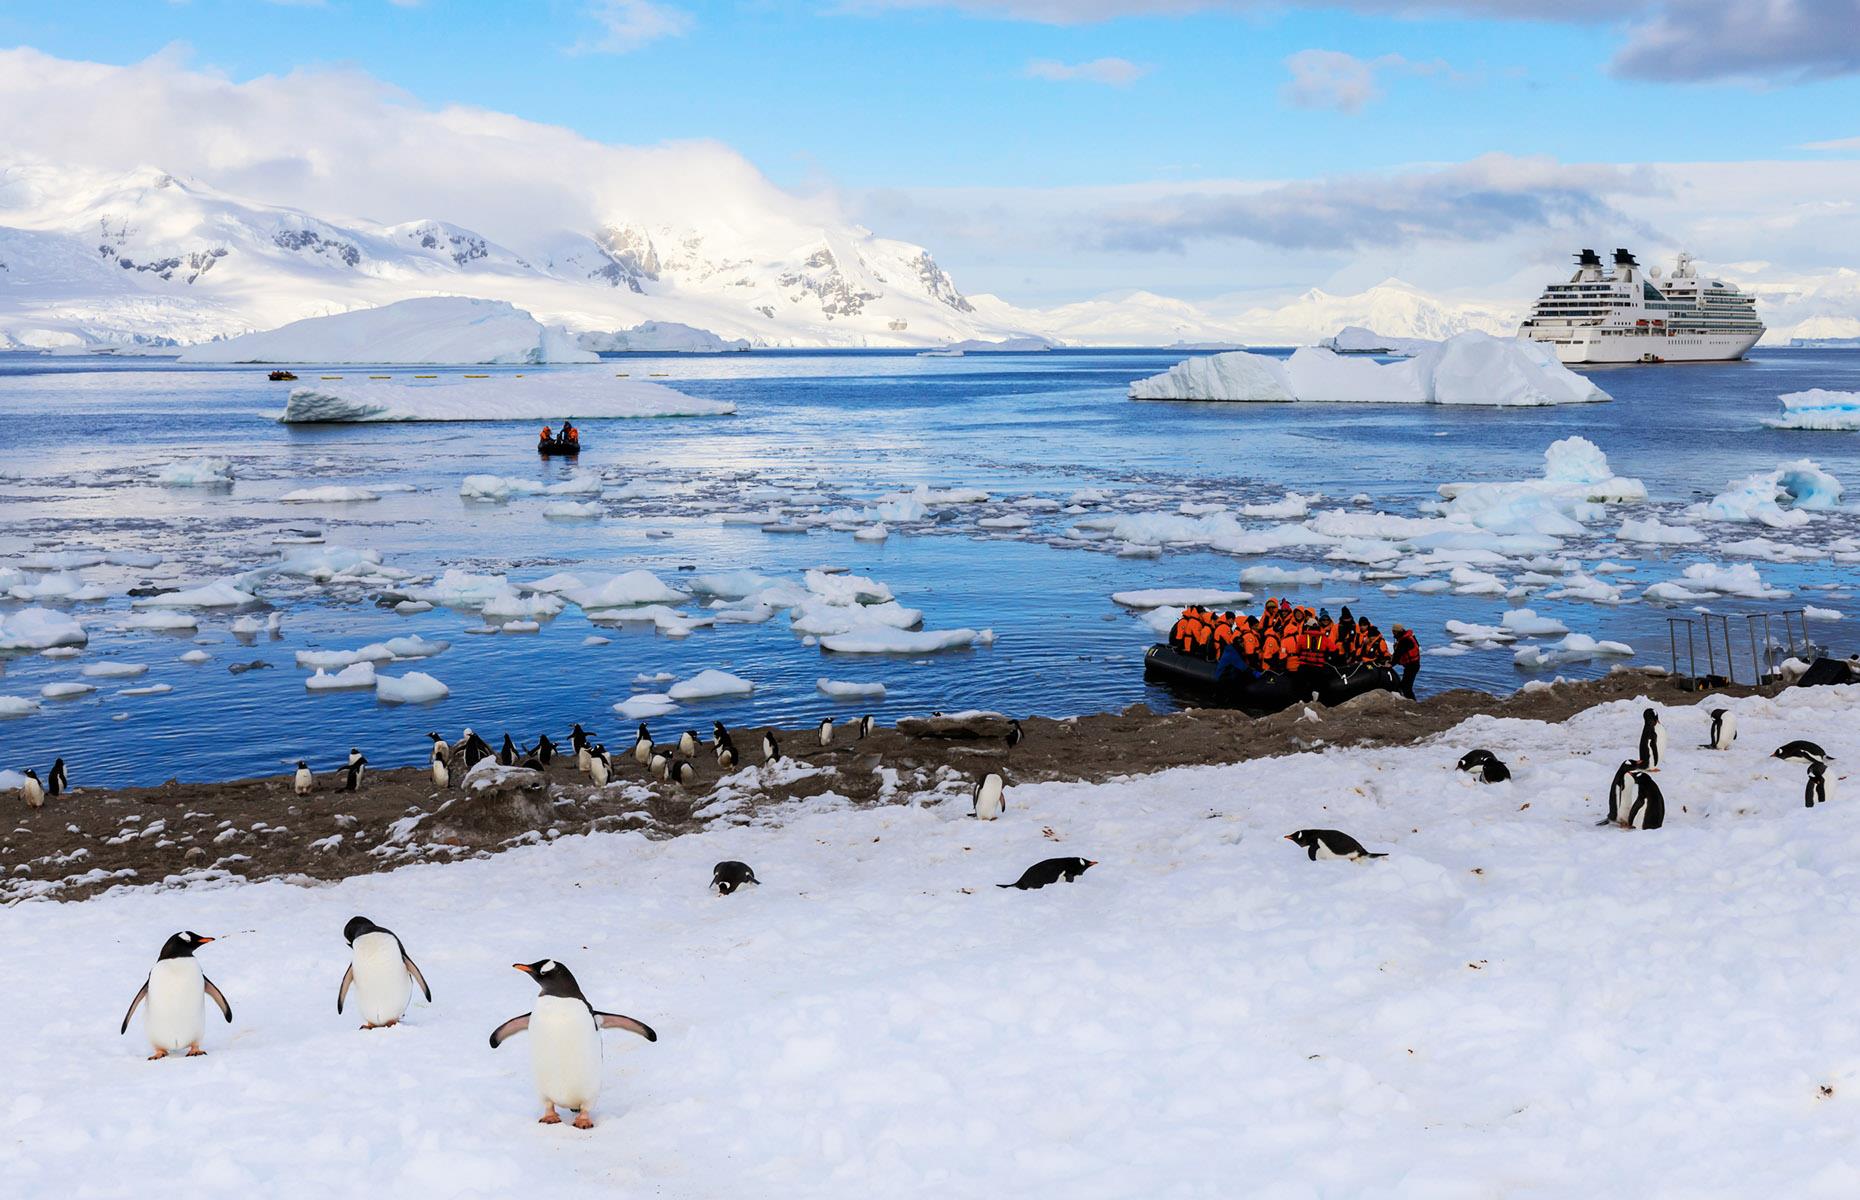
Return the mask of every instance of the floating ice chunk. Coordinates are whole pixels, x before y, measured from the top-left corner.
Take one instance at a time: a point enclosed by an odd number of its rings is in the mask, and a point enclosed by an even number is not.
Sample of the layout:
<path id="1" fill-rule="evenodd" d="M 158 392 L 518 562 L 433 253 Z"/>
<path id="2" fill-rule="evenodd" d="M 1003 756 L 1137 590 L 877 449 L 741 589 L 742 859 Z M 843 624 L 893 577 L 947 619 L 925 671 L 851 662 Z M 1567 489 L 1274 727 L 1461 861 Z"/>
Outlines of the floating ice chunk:
<path id="1" fill-rule="evenodd" d="M 297 666 L 303 668 L 313 668 L 319 671 L 340 670 L 360 662 L 383 662 L 395 657 L 384 643 L 372 643 L 354 650 L 302 650 L 295 652 L 294 658 Z"/>
<path id="2" fill-rule="evenodd" d="M 1545 637 L 1568 633 L 1567 625 L 1553 618 L 1541 617 L 1533 610 L 1526 607 L 1506 611 L 1501 618 L 1501 625 L 1506 631 L 1521 637 Z"/>
<path id="3" fill-rule="evenodd" d="M 1664 524 L 1655 518 L 1649 517 L 1644 519 L 1625 518 L 1617 535 L 1619 540 L 1650 544 L 1695 544 L 1706 539 L 1704 534 L 1692 527 Z"/>
<path id="4" fill-rule="evenodd" d="M 1784 413 L 1778 418 L 1766 419 L 1763 423 L 1771 428 L 1804 430 L 1843 431 L 1860 430 L 1860 392 L 1823 389 L 1818 388 L 1779 396 Z"/>
<path id="5" fill-rule="evenodd" d="M 1789 591 L 1764 583 L 1755 565 L 1745 563 L 1726 567 L 1708 563 L 1698 563 L 1684 569 L 1682 582 L 1684 586 L 1722 594 L 1757 599 L 1771 599 L 1789 596 Z"/>
<path id="6" fill-rule="evenodd" d="M 603 516 L 603 509 L 598 502 L 592 501 L 579 503 L 570 501 L 548 503 L 543 510 L 543 515 L 546 519 L 559 520 L 581 520 L 598 519 Z"/>
<path id="7" fill-rule="evenodd" d="M 122 689 L 116 694 L 128 697 L 167 694 L 173 690 L 172 685 L 165 683 L 155 683 L 147 685 Z"/>
<path id="8" fill-rule="evenodd" d="M 394 604 L 394 612 L 403 615 L 413 615 L 430 611 L 434 608 L 433 604 L 424 600 L 404 600 Z"/>
<path id="9" fill-rule="evenodd" d="M 809 569 L 804 576 L 804 583 L 808 590 L 833 604 L 846 605 L 883 603 L 893 599 L 893 592 L 887 585 L 869 578 L 850 574 L 831 574 L 818 569 Z"/>
<path id="10" fill-rule="evenodd" d="M 305 688 L 313 691 L 332 690 L 366 689 L 375 687 L 377 680 L 374 664 L 367 660 L 348 665 L 333 675 L 321 668 L 317 669 L 314 675 L 305 680 Z"/>
<path id="11" fill-rule="evenodd" d="M 149 669 L 148 664 L 117 661 L 104 661 L 90 664 L 83 667 L 81 672 L 85 677 L 102 678 L 124 678 L 138 676 L 146 673 Z"/>
<path id="12" fill-rule="evenodd" d="M 621 574 L 596 585 L 569 588 L 562 593 L 565 598 L 585 610 L 648 605 L 679 605 L 691 599 L 688 594 L 671 587 L 651 572 L 641 569 Z"/>
<path id="13" fill-rule="evenodd" d="M 1688 514 L 1708 520 L 1756 522 L 1775 528 L 1796 528 L 1810 522 L 1809 511 L 1836 508 L 1845 490 L 1839 481 L 1807 458 L 1780 465 L 1773 471 L 1755 473 L 1731 484 L 1711 501 L 1688 510 Z"/>
<path id="14" fill-rule="evenodd" d="M 380 675 L 376 677 L 376 695 L 378 701 L 388 703 L 424 703 L 444 699 L 449 693 L 447 686 L 427 673 L 413 671 L 401 676 Z"/>
<path id="15" fill-rule="evenodd" d="M 1642 593 L 1646 598 L 1671 603 L 1678 603 L 1702 600 L 1711 598 L 1712 593 L 1704 591 L 1695 591 L 1673 582 L 1661 582 L 1648 586 Z"/>
<path id="16" fill-rule="evenodd" d="M 981 518 L 977 522 L 978 527 L 988 529 L 1019 529 L 1029 527 L 1032 523 L 1030 519 L 1018 514 L 1008 514 L 999 516 Z"/>
<path id="17" fill-rule="evenodd" d="M 1545 594 L 1547 599 L 1572 599 L 1609 604 L 1619 603 L 1622 599 L 1621 589 L 1584 573 L 1578 572 L 1568 577 L 1561 587 Z"/>
<path id="18" fill-rule="evenodd" d="M 1256 566 L 1243 569 L 1240 574 L 1241 583 L 1268 586 L 1315 586 L 1325 579 L 1324 573 L 1314 568 L 1287 569 L 1269 566 Z"/>
<path id="19" fill-rule="evenodd" d="M 727 572 L 695 575 L 688 580 L 691 592 L 699 596 L 734 600 L 747 598 L 775 583 L 772 578 L 750 571 Z"/>
<path id="20" fill-rule="evenodd" d="M 589 635 L 584 637 L 581 644 L 585 646 L 596 646 L 610 644 L 612 639 L 598 635 Z"/>
<path id="21" fill-rule="evenodd" d="M 0 650 L 30 649 L 41 650 L 52 647 L 86 645 L 88 636 L 77 619 L 63 612 L 39 607 L 30 607 L 11 613 L 0 613 Z"/>
<path id="22" fill-rule="evenodd" d="M 1493 645 L 1515 641 L 1518 635 L 1513 631 L 1504 628 L 1449 619 L 1445 624 L 1445 631 L 1457 641 Z"/>
<path id="23" fill-rule="evenodd" d="M 854 531 L 853 536 L 856 540 L 868 542 L 877 542 L 886 540 L 890 534 L 890 530 L 886 524 L 879 522 Z"/>
<path id="24" fill-rule="evenodd" d="M 978 631 L 964 628 L 945 631 L 919 631 L 866 629 L 847 634 L 820 637 L 819 644 L 824 650 L 853 654 L 919 654 L 958 648 L 992 641 L 992 630 Z"/>
<path id="25" fill-rule="evenodd" d="M 571 411 L 578 420 L 689 417 L 724 415 L 736 411 L 733 403 L 695 398 L 658 384 L 616 379 L 603 370 L 530 373 L 521 378 L 502 375 L 485 380 L 446 379 L 426 383 L 335 381 L 297 387 L 290 394 L 280 422 L 478 421 L 547 420 Z"/>
<path id="26" fill-rule="evenodd" d="M 1245 505 L 1240 510 L 1243 515 L 1257 518 L 1283 520 L 1297 519 L 1308 515 L 1311 498 L 1295 492 L 1289 492 L 1281 500 L 1269 503 Z"/>
<path id="27" fill-rule="evenodd" d="M 1810 620 L 1827 621 L 1837 621 L 1843 619 L 1843 614 L 1837 610 L 1810 605 L 1804 607 L 1803 612 L 1805 618 Z"/>
<path id="28" fill-rule="evenodd" d="M 1253 599 L 1253 592 L 1211 588 L 1166 588 L 1125 591 L 1111 594 L 1111 600 L 1120 606 L 1133 609 L 1151 609 L 1167 606 L 1180 607 L 1192 605 L 1219 609 L 1246 603 Z"/>
<path id="29" fill-rule="evenodd" d="M 1600 641 L 1590 636 L 1578 633 L 1571 633 L 1561 641 L 1549 647 L 1526 646 L 1518 648 L 1514 653 L 1514 663 L 1522 669 L 1536 669 L 1569 663 L 1590 661 L 1599 657 L 1631 657 L 1635 653 L 1631 646 L 1615 641 Z"/>
<path id="30" fill-rule="evenodd" d="M 677 676 L 670 672 L 661 672 L 645 673 L 641 672 L 635 675 L 633 682 L 635 686 L 668 684 L 676 680 Z"/>
<path id="31" fill-rule="evenodd" d="M 54 682 L 40 688 L 40 696 L 47 699 L 69 699 L 96 691 L 92 685 L 75 682 Z"/>
<path id="32" fill-rule="evenodd" d="M 45 600 L 74 602 L 100 600 L 109 594 L 99 585 L 88 583 L 76 574 L 65 572 L 45 574 L 35 579 L 15 572 L 16 577 L 31 582 L 18 582 L 5 589 L 7 596 L 20 601 Z"/>
<path id="33" fill-rule="evenodd" d="M 715 669 L 707 669 L 692 678 L 673 684 L 667 693 L 672 700 L 682 702 L 721 697 L 750 695 L 754 690 L 754 684 L 737 676 Z"/>
<path id="34" fill-rule="evenodd" d="M 558 597 L 546 594 L 519 595 L 513 591 L 493 596 L 481 606 L 480 611 L 486 621 L 501 621 L 506 622 L 554 616 L 564 608 L 563 601 Z"/>
<path id="35" fill-rule="evenodd" d="M 205 650 L 194 649 L 186 652 L 179 656 L 179 661 L 195 665 L 209 661 L 211 657 Z"/>
<path id="36" fill-rule="evenodd" d="M 222 457 L 203 456 L 167 464 L 157 475 L 157 482 L 164 486 L 177 487 L 214 487 L 229 486 L 233 481 L 230 459 Z"/>
<path id="37" fill-rule="evenodd" d="M 296 504 L 307 503 L 354 503 L 378 501 L 381 493 L 364 487 L 337 485 L 325 485 L 294 490 L 279 497 L 280 502 Z"/>
<path id="38" fill-rule="evenodd" d="M 668 695 L 657 693 L 641 693 L 613 705 L 613 711 L 627 720 L 644 720 L 666 715 L 677 710 L 678 704 Z"/>
<path id="39" fill-rule="evenodd" d="M 817 681 L 817 691 L 837 700 L 874 699 L 884 699 L 887 689 L 883 683 L 865 683 L 833 680 L 822 676 Z"/>
<path id="40" fill-rule="evenodd" d="M 449 648 L 450 643 L 443 640 L 427 640 L 416 634 L 403 637 L 390 638 L 383 645 L 394 659 L 411 659 L 431 657 L 443 652 Z"/>
<path id="41" fill-rule="evenodd" d="M 198 618 L 192 614 L 175 611 L 146 611 L 129 614 L 120 627 L 126 630 L 146 630 L 159 631 L 190 630 L 198 627 Z"/>
<path id="42" fill-rule="evenodd" d="M 472 474 L 463 478 L 458 492 L 462 499 L 496 502 L 506 501 L 513 496 L 539 495 L 545 491 L 547 486 L 542 481 L 487 474 Z"/>
<path id="43" fill-rule="evenodd" d="M 1721 554 L 1761 559 L 1772 562 L 1785 563 L 1826 557 L 1829 551 L 1817 547 L 1794 545 L 1778 542 L 1767 538 L 1758 537 L 1718 543 L 1714 549 Z"/>
<path id="44" fill-rule="evenodd" d="M 20 696 L 0 695 L 0 717 L 18 717 L 28 715 L 40 708 L 39 700 Z M 6 785 L 0 781 L 0 790 L 4 790 Z M 16 782 L 13 787 L 19 786 Z"/>

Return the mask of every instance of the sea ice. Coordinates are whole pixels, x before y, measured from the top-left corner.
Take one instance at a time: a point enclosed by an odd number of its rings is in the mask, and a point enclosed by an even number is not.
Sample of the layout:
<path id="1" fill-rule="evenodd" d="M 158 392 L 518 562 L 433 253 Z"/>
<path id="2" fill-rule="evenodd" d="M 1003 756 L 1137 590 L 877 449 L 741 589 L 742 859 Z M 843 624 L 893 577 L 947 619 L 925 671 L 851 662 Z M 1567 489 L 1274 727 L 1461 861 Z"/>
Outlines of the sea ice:
<path id="1" fill-rule="evenodd" d="M 728 673 L 714 669 L 707 669 L 692 678 L 673 684 L 668 690 L 668 697 L 674 701 L 683 702 L 722 697 L 750 695 L 754 690 L 755 685 L 749 681 Z"/>
<path id="2" fill-rule="evenodd" d="M 41 650 L 52 647 L 86 645 L 88 636 L 77 619 L 64 612 L 40 607 L 30 607 L 11 613 L 0 613 L 0 650 L 32 649 Z"/>
<path id="3" fill-rule="evenodd" d="M 443 699 L 450 693 L 448 687 L 427 673 L 412 671 L 400 676 L 380 675 L 375 676 L 377 700 L 386 703 L 423 703 Z"/>
<path id="4" fill-rule="evenodd" d="M 691 397 L 667 387 L 643 381 L 618 379 L 600 368 L 571 368 L 516 376 L 501 374 L 488 379 L 448 378 L 430 382 L 328 381 L 294 388 L 279 421 L 288 423 L 440 421 L 551 421 L 570 415 L 576 420 L 713 416 L 734 413 L 734 403 Z M 583 426 L 584 441 L 595 441 L 596 432 Z"/>
<path id="5" fill-rule="evenodd" d="M 233 481 L 230 459 L 222 457 L 203 456 L 171 463 L 163 467 L 157 475 L 157 482 L 164 486 L 179 487 L 217 487 L 230 485 Z"/>

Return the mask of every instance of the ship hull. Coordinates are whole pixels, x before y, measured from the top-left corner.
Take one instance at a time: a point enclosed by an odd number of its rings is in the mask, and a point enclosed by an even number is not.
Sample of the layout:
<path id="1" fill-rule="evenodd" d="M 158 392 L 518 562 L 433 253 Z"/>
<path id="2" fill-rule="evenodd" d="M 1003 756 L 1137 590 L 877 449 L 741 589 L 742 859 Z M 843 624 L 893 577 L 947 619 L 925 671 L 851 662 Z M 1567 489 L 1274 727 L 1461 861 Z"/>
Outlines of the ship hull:
<path id="1" fill-rule="evenodd" d="M 1599 327 L 1556 330 L 1557 338 L 1534 338 L 1552 346 L 1559 360 L 1566 365 L 1589 365 L 1733 361 L 1742 358 L 1760 338 L 1762 331 L 1732 334 L 1709 334 L 1604 336 Z M 1520 332 L 1520 338 L 1531 338 L 1530 333 Z"/>

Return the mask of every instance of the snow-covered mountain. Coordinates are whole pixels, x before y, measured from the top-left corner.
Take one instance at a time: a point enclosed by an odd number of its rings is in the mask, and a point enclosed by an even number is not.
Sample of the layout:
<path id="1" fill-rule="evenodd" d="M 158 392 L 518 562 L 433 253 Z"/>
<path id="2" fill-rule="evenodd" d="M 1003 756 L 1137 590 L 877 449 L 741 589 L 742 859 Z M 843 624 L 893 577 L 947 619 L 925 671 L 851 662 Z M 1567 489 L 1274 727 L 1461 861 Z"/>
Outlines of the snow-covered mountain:
<path id="1" fill-rule="evenodd" d="M 776 212 L 760 223 L 707 229 L 609 222 L 590 229 L 539 231 L 533 246 L 509 247 L 439 218 L 390 224 L 322 217 L 297 209 L 254 202 L 151 167 L 119 175 L 32 161 L 0 168 L 0 344 L 189 343 L 273 328 L 297 320 L 421 296 L 452 295 L 510 301 L 548 322 L 596 333 L 634 328 L 648 321 L 677 323 L 763 346 L 933 345 L 954 340 L 1012 336 L 1028 330 L 981 317 L 927 250 L 849 226 L 821 228 Z"/>

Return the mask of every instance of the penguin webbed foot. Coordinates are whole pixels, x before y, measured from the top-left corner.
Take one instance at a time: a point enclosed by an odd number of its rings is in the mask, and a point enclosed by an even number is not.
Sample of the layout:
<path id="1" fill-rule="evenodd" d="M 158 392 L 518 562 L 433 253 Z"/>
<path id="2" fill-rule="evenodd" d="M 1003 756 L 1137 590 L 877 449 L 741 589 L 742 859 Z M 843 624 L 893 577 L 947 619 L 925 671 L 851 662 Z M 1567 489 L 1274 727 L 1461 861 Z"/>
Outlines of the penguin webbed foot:
<path id="1" fill-rule="evenodd" d="M 148 1056 L 147 1061 L 156 1061 L 167 1057 L 169 1052 L 164 1049 L 157 1049 L 155 1052 Z"/>
<path id="2" fill-rule="evenodd" d="M 586 1110 L 581 1110 L 577 1114 L 573 1122 L 574 1128 L 582 1130 L 592 1129 L 594 1125 L 593 1120 Z"/>
<path id="3" fill-rule="evenodd" d="M 191 1046 L 186 1053 L 186 1057 L 197 1057 L 204 1056 L 208 1053 L 202 1049 L 196 1044 Z"/>
<path id="4" fill-rule="evenodd" d="M 538 1123 L 548 1125 L 555 1125 L 561 1123 L 561 1118 L 555 1110 L 553 1106 L 549 1106 L 543 1115 L 539 1118 Z"/>

